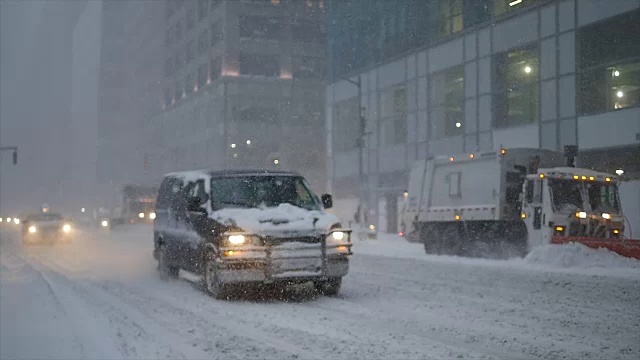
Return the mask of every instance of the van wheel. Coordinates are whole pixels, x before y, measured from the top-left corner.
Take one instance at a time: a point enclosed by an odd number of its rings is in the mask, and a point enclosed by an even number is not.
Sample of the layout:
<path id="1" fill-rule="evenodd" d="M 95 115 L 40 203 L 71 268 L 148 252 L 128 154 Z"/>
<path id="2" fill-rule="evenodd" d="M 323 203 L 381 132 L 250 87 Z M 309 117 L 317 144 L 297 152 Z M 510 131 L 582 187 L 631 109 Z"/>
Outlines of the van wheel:
<path id="1" fill-rule="evenodd" d="M 338 294 L 340 290 L 342 280 L 341 276 L 336 278 L 331 278 L 325 281 L 318 281 L 313 283 L 317 291 L 322 294 L 328 296 L 334 296 Z"/>
<path id="2" fill-rule="evenodd" d="M 179 267 L 170 266 L 168 260 L 168 255 L 166 249 L 167 248 L 163 245 L 159 247 L 157 252 L 158 264 L 157 268 L 159 272 L 161 280 L 167 281 L 171 278 L 177 278 L 179 273 Z"/>
<path id="3" fill-rule="evenodd" d="M 203 285 L 205 289 L 210 295 L 216 299 L 221 300 L 227 298 L 227 286 L 219 281 L 217 274 L 217 270 L 216 257 L 212 251 L 208 251 L 205 256 L 204 263 Z"/>

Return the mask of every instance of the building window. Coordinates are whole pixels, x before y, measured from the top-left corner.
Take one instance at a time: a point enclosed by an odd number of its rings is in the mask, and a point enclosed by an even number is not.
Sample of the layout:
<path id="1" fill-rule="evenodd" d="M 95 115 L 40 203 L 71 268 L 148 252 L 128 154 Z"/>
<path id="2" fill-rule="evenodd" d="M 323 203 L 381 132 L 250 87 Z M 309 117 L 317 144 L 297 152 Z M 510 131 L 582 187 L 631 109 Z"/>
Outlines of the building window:
<path id="1" fill-rule="evenodd" d="M 297 42 L 316 43 L 325 43 L 327 38 L 325 29 L 323 25 L 319 22 L 303 22 L 305 23 L 297 22 L 292 22 L 291 25 L 292 39 Z"/>
<path id="2" fill-rule="evenodd" d="M 185 82 L 185 91 L 187 95 L 191 94 L 194 90 L 195 82 L 193 73 L 189 73 L 186 75 Z"/>
<path id="3" fill-rule="evenodd" d="M 208 76 L 208 73 L 207 64 L 202 64 L 198 69 L 197 81 L 198 87 L 202 87 L 206 85 Z"/>
<path id="4" fill-rule="evenodd" d="M 216 23 L 211 25 L 211 45 L 212 47 L 222 40 L 223 35 L 222 28 L 220 23 Z"/>
<path id="5" fill-rule="evenodd" d="M 381 98 L 380 102 L 381 110 L 381 119 L 382 145 L 389 146 L 406 142 L 407 136 L 406 113 L 406 89 L 404 85 L 399 85 L 387 89 L 380 94 Z"/>
<path id="6" fill-rule="evenodd" d="M 494 86 L 493 104 L 494 108 L 494 121 L 496 127 L 504 127 L 536 123 L 539 116 L 539 88 L 538 84 L 539 70 L 538 47 L 530 47 L 523 49 L 513 50 L 495 55 L 493 60 Z"/>
<path id="7" fill-rule="evenodd" d="M 198 20 L 201 21 L 208 15 L 208 0 L 198 0 Z"/>
<path id="8" fill-rule="evenodd" d="M 205 53 L 207 51 L 208 47 L 208 31 L 209 30 L 205 29 L 200 34 L 198 38 L 198 54 L 201 55 Z"/>
<path id="9" fill-rule="evenodd" d="M 191 62 L 194 58 L 195 53 L 194 48 L 194 43 L 193 41 L 189 41 L 186 46 L 186 62 L 187 64 Z"/>
<path id="10" fill-rule="evenodd" d="M 334 107 L 335 114 L 334 119 L 333 140 L 335 152 L 344 152 L 353 150 L 357 148 L 358 142 L 357 140 L 360 134 L 360 121 L 358 111 L 358 102 L 356 97 L 336 103 Z"/>
<path id="11" fill-rule="evenodd" d="M 629 35 L 640 33 L 639 10 L 612 19 L 602 23 L 580 29 L 577 34 L 579 79 L 577 94 L 579 111 L 582 115 L 636 106 L 640 106 L 640 43 L 635 36 Z"/>
<path id="12" fill-rule="evenodd" d="M 276 40 L 281 38 L 281 32 L 282 24 L 281 19 L 272 17 L 254 16 L 240 16 L 239 21 L 239 32 L 241 38 L 255 38 Z"/>
<path id="13" fill-rule="evenodd" d="M 170 106 L 172 103 L 173 96 L 172 89 L 169 87 L 165 88 L 164 89 L 164 105 L 166 106 Z"/>
<path id="14" fill-rule="evenodd" d="M 183 95 L 183 85 L 181 81 L 179 80 L 177 80 L 175 84 L 174 92 L 175 90 L 174 97 L 176 101 L 177 101 L 181 99 Z"/>
<path id="15" fill-rule="evenodd" d="M 518 10 L 531 5 L 545 1 L 546 0 L 490 0 L 490 6 L 493 17 L 498 17 L 507 13 Z"/>
<path id="16" fill-rule="evenodd" d="M 439 0 L 436 15 L 437 16 L 436 20 L 437 34 L 441 36 L 452 34 L 461 31 L 464 25 L 463 16 L 463 0 Z"/>
<path id="17" fill-rule="evenodd" d="M 184 65 L 184 55 L 183 51 L 177 51 L 174 58 L 175 63 L 174 72 L 179 72 L 177 71 L 181 70 Z"/>
<path id="18" fill-rule="evenodd" d="M 432 132 L 434 139 L 459 135 L 464 133 L 464 116 L 463 112 L 464 100 L 464 66 L 459 66 L 434 74 L 431 79 L 431 116 L 433 127 Z"/>
<path id="19" fill-rule="evenodd" d="M 169 77 L 173 75 L 174 73 L 174 64 L 173 59 L 174 58 L 170 57 L 165 60 L 164 73 L 165 77 Z"/>
<path id="20" fill-rule="evenodd" d="M 221 70 L 222 60 L 221 58 L 218 58 L 210 60 L 209 69 L 209 77 L 211 81 L 213 81 L 217 79 L 221 74 Z"/>
<path id="21" fill-rule="evenodd" d="M 186 28 L 187 30 L 191 30 L 195 25 L 196 19 L 195 8 L 191 7 L 187 10 L 185 24 L 186 24 Z"/>
<path id="22" fill-rule="evenodd" d="M 325 72 L 325 62 L 320 58 L 304 56 L 293 56 L 292 59 L 292 70 L 294 78 L 311 78 L 320 79 L 324 78 Z"/>
<path id="23" fill-rule="evenodd" d="M 177 21 L 175 25 L 175 41 L 178 42 L 182 39 L 183 32 L 182 23 L 179 21 Z"/>
<path id="24" fill-rule="evenodd" d="M 247 75 L 275 76 L 279 76 L 280 70 L 279 58 L 277 55 L 240 52 L 240 73 Z"/>
<path id="25" fill-rule="evenodd" d="M 165 36 L 165 44 L 166 46 L 170 46 L 173 42 L 173 27 L 170 27 L 166 29 Z"/>

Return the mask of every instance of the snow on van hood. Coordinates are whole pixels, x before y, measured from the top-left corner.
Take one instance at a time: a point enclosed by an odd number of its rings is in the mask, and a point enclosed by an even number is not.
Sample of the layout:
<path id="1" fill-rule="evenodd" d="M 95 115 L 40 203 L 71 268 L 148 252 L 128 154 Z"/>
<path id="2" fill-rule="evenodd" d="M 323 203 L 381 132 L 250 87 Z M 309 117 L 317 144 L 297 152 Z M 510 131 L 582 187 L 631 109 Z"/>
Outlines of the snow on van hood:
<path id="1" fill-rule="evenodd" d="M 230 226 L 234 225 L 249 233 L 260 235 L 277 235 L 289 234 L 292 236 L 306 234 L 316 234 L 327 233 L 332 226 L 339 223 L 339 219 L 335 215 L 326 213 L 319 210 L 309 210 L 285 203 L 274 207 L 244 208 L 227 208 L 216 211 L 211 214 L 211 218 L 224 224 Z"/>

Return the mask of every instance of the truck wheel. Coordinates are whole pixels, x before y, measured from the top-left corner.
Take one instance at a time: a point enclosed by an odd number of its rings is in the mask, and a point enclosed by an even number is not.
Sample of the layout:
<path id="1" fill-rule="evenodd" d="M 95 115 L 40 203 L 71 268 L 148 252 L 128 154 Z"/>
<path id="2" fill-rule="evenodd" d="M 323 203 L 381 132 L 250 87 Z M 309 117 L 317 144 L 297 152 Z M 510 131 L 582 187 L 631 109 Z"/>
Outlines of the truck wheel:
<path id="1" fill-rule="evenodd" d="M 203 287 L 210 295 L 216 299 L 221 300 L 227 298 L 227 286 L 219 281 L 217 274 L 217 267 L 215 254 L 211 251 L 208 251 L 205 256 L 204 264 L 203 279 Z"/>
<path id="2" fill-rule="evenodd" d="M 442 240 L 440 235 L 437 229 L 433 226 L 429 226 L 420 231 L 420 240 L 423 242 L 425 251 L 428 254 L 438 254 L 440 250 Z"/>
<path id="3" fill-rule="evenodd" d="M 158 262 L 158 269 L 160 276 L 161 280 L 167 281 L 171 278 L 177 278 L 179 273 L 179 267 L 170 266 L 168 262 L 167 255 L 166 247 L 163 245 L 159 247 L 157 252 Z"/>
<path id="4" fill-rule="evenodd" d="M 342 280 L 341 276 L 336 278 L 331 278 L 325 281 L 318 281 L 313 283 L 317 291 L 322 294 L 328 296 L 333 296 L 337 295 L 340 290 Z"/>
<path id="5" fill-rule="evenodd" d="M 461 235 L 460 230 L 457 224 L 448 224 L 445 228 L 442 233 L 441 239 L 441 243 L 440 254 L 445 255 L 459 255 L 460 249 L 464 239 L 463 239 Z"/>

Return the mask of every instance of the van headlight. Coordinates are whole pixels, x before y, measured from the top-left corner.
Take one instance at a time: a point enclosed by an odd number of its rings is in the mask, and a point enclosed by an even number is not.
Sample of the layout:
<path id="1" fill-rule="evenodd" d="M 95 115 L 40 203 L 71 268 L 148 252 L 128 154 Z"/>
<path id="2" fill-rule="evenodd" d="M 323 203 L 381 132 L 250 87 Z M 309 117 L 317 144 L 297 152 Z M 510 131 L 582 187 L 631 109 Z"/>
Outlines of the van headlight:
<path id="1" fill-rule="evenodd" d="M 247 238 L 243 235 L 229 235 L 227 239 L 230 244 L 236 245 L 240 245 L 245 243 L 246 239 Z"/>

